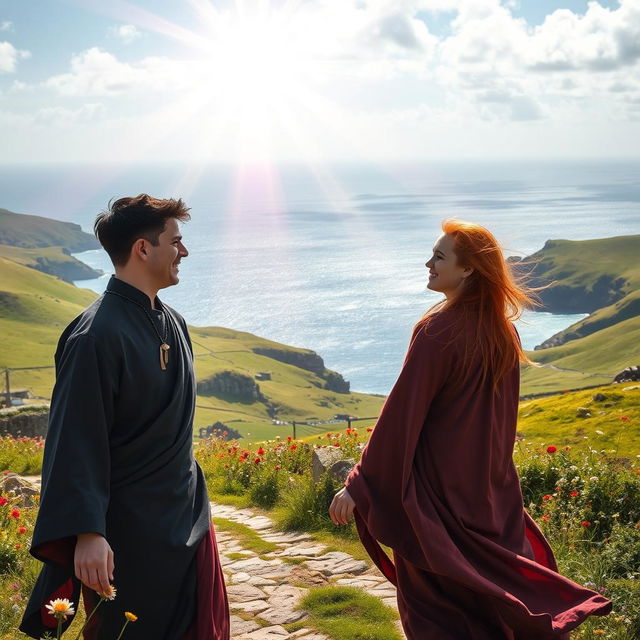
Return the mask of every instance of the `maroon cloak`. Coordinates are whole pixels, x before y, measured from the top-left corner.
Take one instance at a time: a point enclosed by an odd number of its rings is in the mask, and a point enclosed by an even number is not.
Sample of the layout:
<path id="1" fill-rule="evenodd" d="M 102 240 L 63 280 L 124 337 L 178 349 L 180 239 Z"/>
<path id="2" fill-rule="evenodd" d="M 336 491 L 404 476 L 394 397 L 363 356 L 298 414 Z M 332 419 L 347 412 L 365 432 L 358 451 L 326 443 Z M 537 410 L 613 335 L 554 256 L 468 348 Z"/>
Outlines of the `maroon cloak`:
<path id="1" fill-rule="evenodd" d="M 463 382 L 464 352 L 475 338 L 474 326 L 453 309 L 432 316 L 427 327 L 414 331 L 402 371 L 385 404 L 363 455 L 345 483 L 356 505 L 355 518 L 362 543 L 385 576 L 397 586 L 399 611 L 406 636 L 411 640 L 543 640 L 561 638 L 591 615 L 606 615 L 611 609 L 610 600 L 559 575 L 552 551 L 538 527 L 524 509 L 519 480 L 512 458 L 515 440 L 519 393 L 519 367 L 515 367 L 500 383 L 497 394 L 490 379 L 481 382 L 479 359 L 466 365 L 469 374 Z M 394 549 L 393 564 L 377 542 Z"/>

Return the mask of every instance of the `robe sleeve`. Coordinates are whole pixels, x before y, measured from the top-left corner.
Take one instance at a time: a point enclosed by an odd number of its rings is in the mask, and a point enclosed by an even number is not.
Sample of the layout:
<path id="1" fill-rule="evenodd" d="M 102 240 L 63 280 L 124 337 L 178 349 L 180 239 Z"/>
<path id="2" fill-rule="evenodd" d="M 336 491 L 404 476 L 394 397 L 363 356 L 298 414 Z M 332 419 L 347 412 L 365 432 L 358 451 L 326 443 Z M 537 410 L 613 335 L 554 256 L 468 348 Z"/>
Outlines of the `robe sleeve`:
<path id="1" fill-rule="evenodd" d="M 400 374 L 382 409 L 371 437 L 361 457 L 345 482 L 348 491 L 356 504 L 356 521 L 362 541 L 372 557 L 390 580 L 395 581 L 393 566 L 376 542 L 376 540 L 394 549 L 400 546 L 404 531 L 412 526 L 404 507 L 403 499 L 412 470 L 416 448 L 430 408 L 447 381 L 454 367 L 453 349 L 450 342 L 450 332 L 440 319 L 435 319 L 429 325 L 415 330 Z"/>
<path id="2" fill-rule="evenodd" d="M 114 408 L 118 377 L 114 366 L 115 352 L 97 338 L 86 334 L 73 336 L 65 342 L 57 360 L 56 383 L 52 399 L 43 466 L 43 485 L 40 506 L 30 553 L 42 561 L 73 566 L 73 554 L 77 534 L 93 532 L 106 537 L 105 517 L 109 501 L 110 471 L 110 455 L 109 438 L 114 416 Z"/>

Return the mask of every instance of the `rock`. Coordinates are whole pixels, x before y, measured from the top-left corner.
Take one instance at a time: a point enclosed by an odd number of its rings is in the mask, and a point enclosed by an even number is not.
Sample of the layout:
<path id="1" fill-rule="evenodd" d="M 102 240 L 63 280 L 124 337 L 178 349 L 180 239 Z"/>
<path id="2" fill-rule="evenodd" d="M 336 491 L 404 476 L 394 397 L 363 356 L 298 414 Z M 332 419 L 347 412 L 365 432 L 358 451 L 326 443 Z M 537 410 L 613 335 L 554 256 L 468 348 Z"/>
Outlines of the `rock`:
<path id="1" fill-rule="evenodd" d="M 230 617 L 230 627 L 231 637 L 235 637 L 239 635 L 249 633 L 261 627 L 255 622 L 251 620 L 244 620 L 238 616 L 232 615 Z"/>
<path id="2" fill-rule="evenodd" d="M 236 585 L 231 585 L 227 587 L 227 594 L 231 602 L 245 602 L 265 598 L 266 596 L 264 592 L 255 586 L 248 584 L 238 584 Z"/>
<path id="3" fill-rule="evenodd" d="M 260 617 L 268 622 L 279 625 L 292 623 L 303 619 L 309 615 L 303 610 L 298 610 L 284 606 L 278 605 L 273 608 L 262 612 Z"/>
<path id="4" fill-rule="evenodd" d="M 43 437 L 47 433 L 49 413 L 47 409 L 35 409 L 32 411 L 25 408 L 14 410 L 3 413 L 0 417 L 0 437 L 7 435 L 14 437 Z"/>
<path id="5" fill-rule="evenodd" d="M 320 586 L 328 584 L 328 579 L 321 572 L 309 570 L 303 566 L 295 566 L 289 577 L 290 581 L 313 586 Z"/>
<path id="6" fill-rule="evenodd" d="M 330 467 L 328 472 L 331 477 L 335 480 L 340 483 L 344 483 L 351 471 L 355 465 L 355 461 L 352 459 L 347 459 L 345 460 L 340 460 L 336 462 Z"/>
<path id="7" fill-rule="evenodd" d="M 0 494 L 6 495 L 11 493 L 20 498 L 19 504 L 24 507 L 30 507 L 36 502 L 36 498 L 40 493 L 40 489 L 37 485 L 33 484 L 24 478 L 14 473 L 10 473 L 0 478 Z"/>
<path id="8" fill-rule="evenodd" d="M 261 402 L 265 400 L 260 391 L 259 385 L 249 376 L 233 371 L 226 370 L 218 373 L 197 383 L 197 393 L 201 395 L 218 397 L 233 402 L 242 402 L 246 403 Z"/>
<path id="9" fill-rule="evenodd" d="M 604 402 L 607 398 L 607 396 L 601 393 L 598 393 L 593 396 L 593 401 L 598 402 Z"/>
<path id="10" fill-rule="evenodd" d="M 277 554 L 278 556 L 293 557 L 308 557 L 310 558 L 320 556 L 326 548 L 324 545 L 319 545 L 311 546 L 299 544 L 300 545 L 294 545 L 287 548 L 283 551 Z"/>
<path id="11" fill-rule="evenodd" d="M 273 626 L 265 627 L 241 636 L 236 640 L 283 640 L 283 637 L 287 637 L 288 633 L 286 629 L 278 624 Z"/>
<path id="12" fill-rule="evenodd" d="M 640 382 L 640 366 L 631 366 L 626 368 L 621 372 L 615 376 L 614 381 L 615 383 L 630 382 Z"/>
<path id="13" fill-rule="evenodd" d="M 316 353 L 309 350 L 288 350 L 273 348 L 257 347 L 252 349 L 254 353 L 268 357 L 312 372 L 322 377 L 325 371 L 324 360 Z"/>
<path id="14" fill-rule="evenodd" d="M 584 407 L 579 407 L 576 412 L 577 417 L 582 418 L 587 418 L 591 417 L 591 414 L 588 408 Z"/>
<path id="15" fill-rule="evenodd" d="M 623 393 L 624 392 L 637 389 L 640 389 L 640 385 L 632 385 L 634 386 L 630 386 L 622 388 Z"/>
<path id="16" fill-rule="evenodd" d="M 312 456 L 312 475 L 314 482 L 319 482 L 323 474 L 329 471 L 332 466 L 338 462 L 344 461 L 344 454 L 339 448 L 331 447 L 321 447 L 314 450 Z M 349 460 L 348 462 L 355 464 L 354 460 Z"/>
<path id="17" fill-rule="evenodd" d="M 350 389 L 350 383 L 344 379 L 342 375 L 336 372 L 327 369 L 324 373 L 325 382 L 324 389 L 338 393 L 349 393 Z"/>
<path id="18" fill-rule="evenodd" d="M 265 600 L 252 600 L 254 601 L 240 602 L 229 602 L 229 606 L 230 610 L 235 611 L 243 611 L 247 613 L 258 614 L 263 612 L 270 608 L 270 604 L 267 604 Z"/>

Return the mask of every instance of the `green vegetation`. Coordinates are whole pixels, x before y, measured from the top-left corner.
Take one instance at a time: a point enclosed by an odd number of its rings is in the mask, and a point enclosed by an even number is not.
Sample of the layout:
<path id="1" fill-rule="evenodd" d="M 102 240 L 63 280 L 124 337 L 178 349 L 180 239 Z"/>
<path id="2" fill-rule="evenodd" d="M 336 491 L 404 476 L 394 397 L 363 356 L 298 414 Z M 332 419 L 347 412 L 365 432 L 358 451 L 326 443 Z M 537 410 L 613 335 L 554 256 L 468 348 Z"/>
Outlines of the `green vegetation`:
<path id="1" fill-rule="evenodd" d="M 271 348 L 304 356 L 313 352 L 275 343 L 250 334 L 217 327 L 190 327 L 194 348 L 197 380 L 202 380 L 220 371 L 232 370 L 254 378 L 258 372 L 269 372 L 272 379 L 257 381 L 265 401 L 257 401 L 252 404 L 232 402 L 213 396 L 198 396 L 195 423 L 196 429 L 220 421 L 237 430 L 250 441 L 262 440 L 280 435 L 285 436 L 292 432 L 292 426 L 272 424 L 274 412 L 280 421 L 330 420 L 338 413 L 365 416 L 377 416 L 384 399 L 380 396 L 356 393 L 336 393 L 323 388 L 326 380 L 311 371 L 256 353 L 254 349 Z M 52 366 L 55 347 L 60 334 L 66 325 L 97 297 L 94 292 L 82 289 L 8 259 L 0 257 L 0 327 L 5 343 L 0 354 L 0 368 Z M 37 397 L 50 398 L 54 380 L 54 368 L 11 372 L 12 388 L 29 388 Z M 303 432 L 313 432 L 313 428 L 300 426 Z"/>
<path id="2" fill-rule="evenodd" d="M 83 232 L 79 225 L 37 216 L 14 213 L 6 209 L 0 208 L 0 244 L 26 248 L 63 247 L 72 252 L 77 252 L 97 248 L 99 244 L 94 236 Z"/>
<path id="3" fill-rule="evenodd" d="M 234 537 L 243 548 L 253 551 L 257 554 L 262 554 L 274 551 L 278 548 L 275 543 L 264 540 L 255 530 L 248 526 L 225 518 L 218 517 L 214 517 L 213 522 L 216 529 L 229 533 Z"/>
<path id="4" fill-rule="evenodd" d="M 327 586 L 311 589 L 299 607 L 309 611 L 311 624 L 334 640 L 400 640 L 401 636 L 394 622 L 398 617 L 395 611 L 381 603 L 379 599 L 356 588 Z"/>
<path id="5" fill-rule="evenodd" d="M 640 253 L 640 235 L 580 241 L 549 240 L 542 250 L 526 259 L 525 263 L 534 264 L 532 285 L 551 285 L 540 293 L 547 309 L 559 312 L 590 312 L 589 316 L 545 341 L 542 349 L 527 353 L 531 359 L 544 365 L 540 368 L 525 367 L 522 377 L 522 394 L 562 391 L 611 382 L 614 376 L 626 367 L 640 363 L 640 265 L 637 258 Z"/>
<path id="6" fill-rule="evenodd" d="M 551 396 L 521 402 L 519 411 L 518 432 L 523 438 L 522 442 L 539 446 L 546 445 L 565 446 L 585 450 L 591 449 L 604 450 L 628 457 L 640 455 L 640 384 L 608 385 L 589 390 Z"/>

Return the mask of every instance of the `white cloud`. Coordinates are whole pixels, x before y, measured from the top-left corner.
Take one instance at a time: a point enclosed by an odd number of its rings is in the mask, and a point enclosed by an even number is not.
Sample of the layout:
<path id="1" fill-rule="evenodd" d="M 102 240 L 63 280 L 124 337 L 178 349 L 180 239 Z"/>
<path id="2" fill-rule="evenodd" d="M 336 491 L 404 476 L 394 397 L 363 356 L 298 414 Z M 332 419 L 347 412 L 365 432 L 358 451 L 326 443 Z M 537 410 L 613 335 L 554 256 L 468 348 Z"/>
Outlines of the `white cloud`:
<path id="1" fill-rule="evenodd" d="M 138 39 L 142 36 L 142 33 L 138 30 L 136 26 L 129 24 L 123 24 L 111 28 L 110 31 L 112 35 L 119 39 L 126 44 L 129 44 Z"/>
<path id="2" fill-rule="evenodd" d="M 46 86 L 56 89 L 60 94 L 68 96 L 105 96 L 145 90 L 158 91 L 168 91 L 184 86 L 189 80 L 191 67 L 180 62 L 160 57 L 147 57 L 135 64 L 120 62 L 115 56 L 96 47 L 91 48 L 71 57 L 71 72 L 50 77 L 45 83 Z"/>
<path id="3" fill-rule="evenodd" d="M 30 52 L 16 49 L 11 43 L 4 41 L 6 42 L 0 42 L 0 73 L 14 73 L 16 70 L 17 62 L 18 60 L 30 57 Z"/>
<path id="4" fill-rule="evenodd" d="M 11 31 L 13 27 L 13 23 L 10 21 L 0 21 L 0 31 Z"/>
<path id="5" fill-rule="evenodd" d="M 59 126 L 71 126 L 89 123 L 94 121 L 105 115 L 106 111 L 103 105 L 99 103 L 87 103 L 76 109 L 68 109 L 60 106 L 52 107 L 46 107 L 38 110 L 35 114 L 34 121 L 39 124 Z"/>

